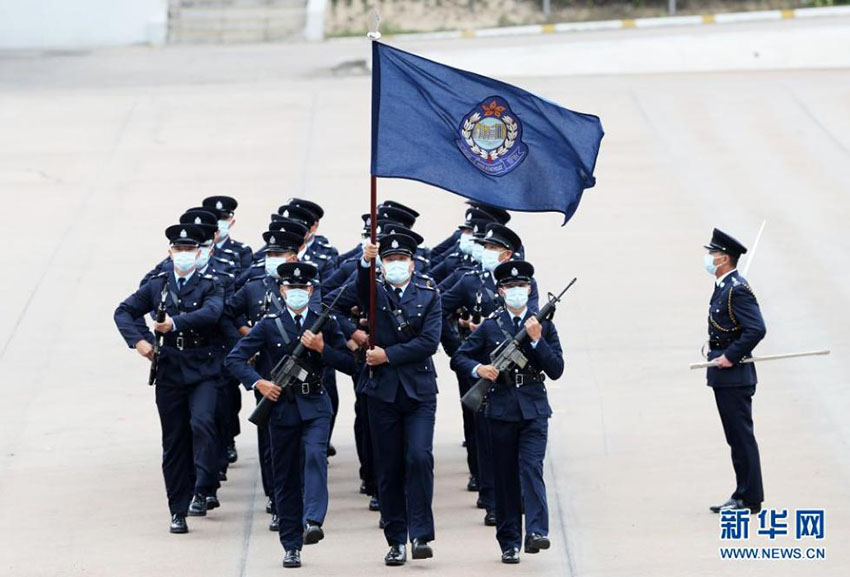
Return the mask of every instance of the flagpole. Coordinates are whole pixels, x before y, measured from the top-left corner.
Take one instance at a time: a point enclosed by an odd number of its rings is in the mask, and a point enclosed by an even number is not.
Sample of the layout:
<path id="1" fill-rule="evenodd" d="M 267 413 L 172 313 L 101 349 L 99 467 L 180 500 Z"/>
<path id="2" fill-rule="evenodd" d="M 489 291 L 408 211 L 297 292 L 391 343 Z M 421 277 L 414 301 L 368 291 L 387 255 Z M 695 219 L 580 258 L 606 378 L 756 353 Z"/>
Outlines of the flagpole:
<path id="1" fill-rule="evenodd" d="M 376 257 L 370 260 L 370 287 L 369 318 L 370 331 L 369 332 L 369 347 L 374 349 L 375 343 L 376 321 Z M 375 245 L 377 241 L 377 178 L 372 174 L 371 179 L 370 218 L 370 242 Z"/>

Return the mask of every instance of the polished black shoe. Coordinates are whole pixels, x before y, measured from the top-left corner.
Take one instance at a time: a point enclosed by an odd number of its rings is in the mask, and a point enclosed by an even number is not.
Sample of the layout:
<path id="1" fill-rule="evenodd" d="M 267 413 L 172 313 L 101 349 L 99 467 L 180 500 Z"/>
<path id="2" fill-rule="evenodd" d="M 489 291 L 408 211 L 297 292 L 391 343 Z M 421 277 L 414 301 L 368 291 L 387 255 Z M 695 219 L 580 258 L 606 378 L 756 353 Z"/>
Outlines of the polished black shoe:
<path id="1" fill-rule="evenodd" d="M 219 471 L 218 478 L 220 482 L 225 482 L 227 481 L 227 477 L 226 472 L 222 470 L 223 471 Z"/>
<path id="2" fill-rule="evenodd" d="M 380 517 L 378 525 L 379 529 L 383 529 L 382 530 L 386 527 L 386 523 L 383 517 Z"/>
<path id="3" fill-rule="evenodd" d="M 334 457 L 337 453 L 336 449 L 335 449 L 334 445 L 329 443 L 327 453 L 329 457 Z"/>
<path id="4" fill-rule="evenodd" d="M 380 504 L 378 499 L 376 496 L 372 496 L 369 503 L 369 507 L 368 505 L 370 511 L 380 511 Z"/>
<path id="5" fill-rule="evenodd" d="M 206 496 L 199 494 L 195 494 L 189 506 L 188 513 L 189 516 L 206 516 L 207 512 L 207 505 Z"/>
<path id="6" fill-rule="evenodd" d="M 519 553 L 519 549 L 515 547 L 506 550 L 502 552 L 501 561 L 506 564 L 517 564 L 520 562 Z"/>
<path id="7" fill-rule="evenodd" d="M 185 515 L 181 514 L 173 514 L 171 518 L 170 529 L 170 533 L 179 534 L 188 533 L 188 527 L 186 521 Z"/>
<path id="8" fill-rule="evenodd" d="M 548 537 L 537 533 L 531 533 L 526 537 L 524 551 L 529 554 L 535 554 L 542 550 L 550 549 L 550 541 Z"/>
<path id="9" fill-rule="evenodd" d="M 728 501 L 718 506 L 711 506 L 710 509 L 712 512 L 719 513 L 723 511 L 745 509 L 749 510 L 751 514 L 758 514 L 761 510 L 761 503 L 749 504 L 740 499 L 729 499 Z"/>
<path id="10" fill-rule="evenodd" d="M 476 507 L 479 509 L 486 509 L 485 503 L 484 502 L 481 497 L 479 497 L 476 502 Z"/>
<path id="11" fill-rule="evenodd" d="M 362 494 L 368 494 L 368 492 L 367 487 L 365 481 L 361 481 L 361 484 L 359 489 L 359 493 Z"/>
<path id="12" fill-rule="evenodd" d="M 487 511 L 484 518 L 484 522 L 485 526 L 496 526 L 496 517 L 494 512 L 492 511 Z"/>
<path id="13" fill-rule="evenodd" d="M 294 549 L 286 551 L 285 556 L 283 562 L 283 567 L 288 568 L 296 568 L 301 567 L 301 558 L 300 551 Z"/>
<path id="14" fill-rule="evenodd" d="M 304 544 L 307 545 L 315 544 L 324 538 L 324 534 L 320 525 L 311 521 L 307 521 L 305 525 L 303 539 Z"/>
<path id="15" fill-rule="evenodd" d="M 271 499 L 269 498 L 268 497 L 265 507 L 265 511 L 268 515 L 274 513 L 274 505 Z"/>
<path id="16" fill-rule="evenodd" d="M 714 513 L 718 513 L 722 510 L 735 509 L 737 504 L 737 500 L 731 498 L 722 504 L 710 506 L 710 511 Z"/>
<path id="17" fill-rule="evenodd" d="M 280 520 L 277 514 L 273 514 L 269 525 L 269 531 L 275 532 L 279 532 L 280 522 Z"/>
<path id="18" fill-rule="evenodd" d="M 477 477 L 472 474 L 469 478 L 467 485 L 467 491 L 473 492 L 477 492 L 479 490 L 479 486 Z"/>
<path id="19" fill-rule="evenodd" d="M 433 557 L 433 551 L 428 542 L 417 538 L 412 540 L 411 553 L 412 559 L 425 559 Z"/>
<path id="20" fill-rule="evenodd" d="M 406 547 L 402 544 L 391 545 L 390 550 L 386 556 L 384 561 L 387 566 L 400 566 L 406 564 Z"/>
<path id="21" fill-rule="evenodd" d="M 206 507 L 208 511 L 212 510 L 216 508 L 220 507 L 220 502 L 216 495 L 210 495 L 206 497 Z"/>
<path id="22" fill-rule="evenodd" d="M 227 457 L 228 463 L 233 463 L 237 462 L 238 458 L 238 453 L 235 445 L 232 445 L 227 448 Z"/>

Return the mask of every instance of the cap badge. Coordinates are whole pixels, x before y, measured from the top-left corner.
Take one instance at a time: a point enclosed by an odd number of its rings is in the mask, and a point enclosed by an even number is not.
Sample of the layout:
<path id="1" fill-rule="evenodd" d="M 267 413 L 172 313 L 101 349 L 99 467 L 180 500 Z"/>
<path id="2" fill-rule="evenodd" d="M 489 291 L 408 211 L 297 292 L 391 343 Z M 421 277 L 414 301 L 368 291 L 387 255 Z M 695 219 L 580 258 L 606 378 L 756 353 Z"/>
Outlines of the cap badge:
<path id="1" fill-rule="evenodd" d="M 187 238 L 188 236 L 187 232 L 185 229 L 181 229 L 180 234 L 180 238 Z"/>
<path id="2" fill-rule="evenodd" d="M 194 224 L 201 224 L 202 222 L 201 218 L 197 216 L 196 216 L 194 220 Z"/>
<path id="3" fill-rule="evenodd" d="M 515 277 L 519 275 L 519 272 L 517 268 L 512 268 L 511 273 L 511 275 Z"/>
<path id="4" fill-rule="evenodd" d="M 288 218 L 289 216 L 289 211 L 288 209 L 284 210 L 284 211 L 282 216 Z"/>
<path id="5" fill-rule="evenodd" d="M 397 240 L 394 239 L 391 244 L 391 246 L 394 250 L 395 249 L 399 248 L 399 244 Z"/>
<path id="6" fill-rule="evenodd" d="M 486 235 L 486 238 L 491 238 L 493 235 L 493 230 L 489 230 Z"/>
<path id="7" fill-rule="evenodd" d="M 295 268 L 293 272 L 293 276 L 297 278 L 301 277 L 301 272 L 300 268 Z"/>
<path id="8" fill-rule="evenodd" d="M 221 202 L 220 200 L 216 202 L 216 209 L 221 210 L 223 210 L 224 207 L 222 201 Z"/>
<path id="9" fill-rule="evenodd" d="M 276 238 L 274 236 L 270 236 L 269 241 L 270 244 L 276 244 Z"/>

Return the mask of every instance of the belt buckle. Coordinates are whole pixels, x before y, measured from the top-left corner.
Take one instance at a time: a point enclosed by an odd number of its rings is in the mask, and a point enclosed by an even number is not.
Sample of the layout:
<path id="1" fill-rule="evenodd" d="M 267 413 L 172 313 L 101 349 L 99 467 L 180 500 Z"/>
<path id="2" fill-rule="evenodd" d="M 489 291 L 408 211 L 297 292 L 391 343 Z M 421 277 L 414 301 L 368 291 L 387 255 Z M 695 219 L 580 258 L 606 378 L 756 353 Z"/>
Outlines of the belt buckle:
<path id="1" fill-rule="evenodd" d="M 310 391 L 310 387 L 309 383 L 305 382 L 301 384 L 301 391 L 302 395 L 309 395 Z"/>
<path id="2" fill-rule="evenodd" d="M 524 385 L 524 375 L 521 373 L 519 373 L 515 375 L 515 383 L 517 388 L 518 388 Z"/>
<path id="3" fill-rule="evenodd" d="M 176 339 L 175 345 L 178 350 L 183 351 L 184 349 L 184 337 L 180 334 Z"/>

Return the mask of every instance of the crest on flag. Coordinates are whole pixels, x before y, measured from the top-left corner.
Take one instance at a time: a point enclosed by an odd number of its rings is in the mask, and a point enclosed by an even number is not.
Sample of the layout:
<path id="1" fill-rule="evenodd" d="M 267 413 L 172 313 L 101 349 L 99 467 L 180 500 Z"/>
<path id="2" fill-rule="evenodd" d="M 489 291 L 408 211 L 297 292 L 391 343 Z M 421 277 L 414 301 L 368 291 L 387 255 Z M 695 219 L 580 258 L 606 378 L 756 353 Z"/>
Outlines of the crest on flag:
<path id="1" fill-rule="evenodd" d="M 514 114 L 506 100 L 498 96 L 490 96 L 476 105 L 460 122 L 456 144 L 465 157 L 484 174 L 500 177 L 506 175 L 520 165 L 528 155 L 528 147 L 522 141 L 522 125 L 518 117 Z"/>

